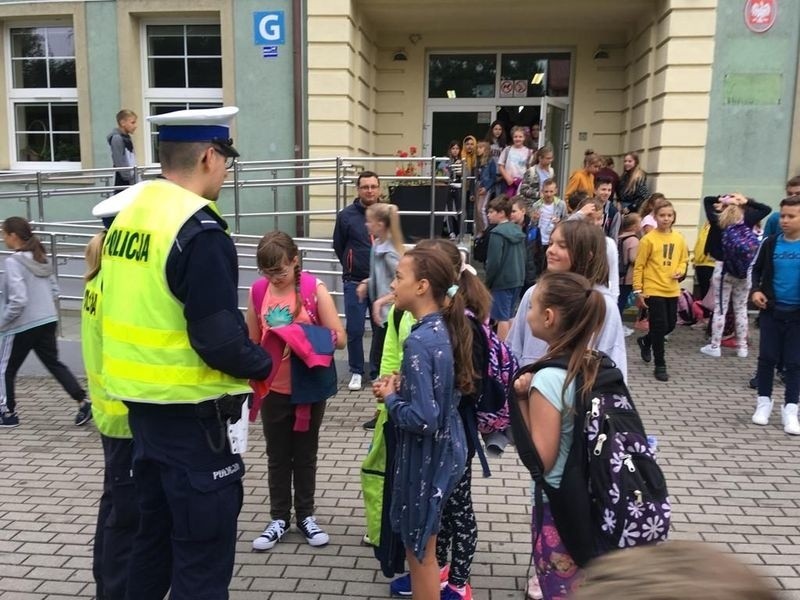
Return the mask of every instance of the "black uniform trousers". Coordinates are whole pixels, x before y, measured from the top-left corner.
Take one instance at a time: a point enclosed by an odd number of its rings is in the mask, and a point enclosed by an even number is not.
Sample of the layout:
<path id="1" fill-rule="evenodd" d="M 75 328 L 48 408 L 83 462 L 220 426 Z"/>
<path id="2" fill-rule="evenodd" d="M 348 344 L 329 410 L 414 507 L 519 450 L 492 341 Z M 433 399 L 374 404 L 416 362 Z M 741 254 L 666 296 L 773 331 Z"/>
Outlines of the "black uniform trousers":
<path id="1" fill-rule="evenodd" d="M 134 476 L 140 511 L 140 526 L 135 537 L 129 565 L 127 600 L 162 600 L 170 588 L 170 600 L 225 600 L 229 599 L 228 588 L 233 570 L 238 517 L 243 501 L 242 479 L 244 467 L 241 457 L 230 452 L 225 427 L 216 415 L 202 416 L 196 405 L 159 405 L 125 402 L 129 409 L 129 421 L 134 439 Z"/>

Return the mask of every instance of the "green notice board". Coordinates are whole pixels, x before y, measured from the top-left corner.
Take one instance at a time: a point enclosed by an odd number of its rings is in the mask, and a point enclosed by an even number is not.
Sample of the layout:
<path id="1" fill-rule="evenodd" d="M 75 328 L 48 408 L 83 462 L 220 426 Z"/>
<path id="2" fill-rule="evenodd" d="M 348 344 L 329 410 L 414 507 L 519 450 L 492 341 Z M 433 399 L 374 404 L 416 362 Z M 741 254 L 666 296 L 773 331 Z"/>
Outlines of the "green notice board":
<path id="1" fill-rule="evenodd" d="M 729 73 L 724 76 L 724 100 L 727 105 L 781 105 L 782 83 L 782 74 L 778 73 Z"/>

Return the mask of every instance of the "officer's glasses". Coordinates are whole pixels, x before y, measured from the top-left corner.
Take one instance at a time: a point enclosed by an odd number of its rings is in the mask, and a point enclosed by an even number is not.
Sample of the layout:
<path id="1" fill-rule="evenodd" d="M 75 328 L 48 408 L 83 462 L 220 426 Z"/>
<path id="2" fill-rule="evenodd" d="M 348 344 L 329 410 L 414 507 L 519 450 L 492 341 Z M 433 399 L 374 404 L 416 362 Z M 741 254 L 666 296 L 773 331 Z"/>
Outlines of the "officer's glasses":
<path id="1" fill-rule="evenodd" d="M 229 169 L 233 166 L 234 162 L 234 157 L 229 156 L 224 153 L 216 146 L 212 146 L 213 149 L 225 159 L 225 169 Z"/>

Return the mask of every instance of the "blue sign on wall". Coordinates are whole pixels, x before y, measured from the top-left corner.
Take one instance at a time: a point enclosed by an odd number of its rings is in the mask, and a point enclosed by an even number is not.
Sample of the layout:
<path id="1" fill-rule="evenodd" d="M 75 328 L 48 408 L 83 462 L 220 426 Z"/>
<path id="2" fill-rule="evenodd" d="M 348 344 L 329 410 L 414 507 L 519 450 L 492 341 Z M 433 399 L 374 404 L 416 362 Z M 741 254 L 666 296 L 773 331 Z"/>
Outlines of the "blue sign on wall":
<path id="1" fill-rule="evenodd" d="M 285 24 L 284 11 L 253 12 L 254 24 L 254 43 L 261 46 L 270 45 L 281 45 L 285 44 Z"/>

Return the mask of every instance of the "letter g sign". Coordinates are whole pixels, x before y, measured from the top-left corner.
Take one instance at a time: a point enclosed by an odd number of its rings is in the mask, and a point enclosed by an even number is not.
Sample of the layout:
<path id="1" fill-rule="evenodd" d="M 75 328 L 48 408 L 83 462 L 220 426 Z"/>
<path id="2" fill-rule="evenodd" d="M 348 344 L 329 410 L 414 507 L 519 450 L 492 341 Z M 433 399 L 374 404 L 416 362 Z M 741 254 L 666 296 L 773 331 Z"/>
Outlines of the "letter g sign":
<path id="1" fill-rule="evenodd" d="M 285 20 L 283 11 L 271 11 L 267 12 L 253 12 L 254 26 L 254 41 L 255 45 L 283 45 L 285 42 Z"/>

